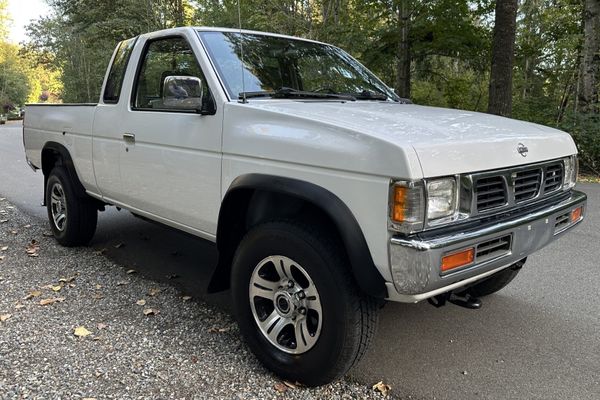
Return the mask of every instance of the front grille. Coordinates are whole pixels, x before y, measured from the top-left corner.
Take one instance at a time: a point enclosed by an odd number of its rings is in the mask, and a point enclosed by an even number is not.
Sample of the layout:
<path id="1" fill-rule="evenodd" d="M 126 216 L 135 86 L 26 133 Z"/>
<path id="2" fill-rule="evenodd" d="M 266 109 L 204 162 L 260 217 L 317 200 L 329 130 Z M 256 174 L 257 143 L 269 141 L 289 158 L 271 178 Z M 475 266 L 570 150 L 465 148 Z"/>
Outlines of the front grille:
<path id="1" fill-rule="evenodd" d="M 491 177 L 481 178 L 476 181 L 475 188 L 475 192 L 477 205 L 477 209 L 480 211 L 486 210 L 498 207 L 506 204 L 507 200 L 506 182 L 502 176 L 493 176 Z"/>
<path id="2" fill-rule="evenodd" d="M 479 214 L 503 210 L 544 198 L 557 193 L 562 188 L 564 172 L 563 162 L 555 160 L 549 162 L 533 164 L 526 166 L 477 173 L 470 176 L 472 184 L 472 192 L 463 195 L 472 199 L 470 207 L 472 216 Z"/>
<path id="3" fill-rule="evenodd" d="M 536 168 L 534 169 L 521 171 L 516 173 L 516 176 L 514 182 L 514 190 L 515 202 L 519 203 L 523 201 L 529 200 L 537 196 L 541 185 L 542 175 L 542 168 Z"/>
<path id="4" fill-rule="evenodd" d="M 554 191 L 560 188 L 562 184 L 563 180 L 563 167 L 561 163 L 556 163 L 546 167 L 545 179 L 544 184 L 544 190 L 546 193 Z"/>
<path id="5" fill-rule="evenodd" d="M 477 262 L 480 262 L 492 259 L 506 254 L 510 251 L 512 235 L 507 235 L 502 237 L 486 241 L 481 243 L 477 245 L 476 250 L 476 255 L 475 255 Z"/>

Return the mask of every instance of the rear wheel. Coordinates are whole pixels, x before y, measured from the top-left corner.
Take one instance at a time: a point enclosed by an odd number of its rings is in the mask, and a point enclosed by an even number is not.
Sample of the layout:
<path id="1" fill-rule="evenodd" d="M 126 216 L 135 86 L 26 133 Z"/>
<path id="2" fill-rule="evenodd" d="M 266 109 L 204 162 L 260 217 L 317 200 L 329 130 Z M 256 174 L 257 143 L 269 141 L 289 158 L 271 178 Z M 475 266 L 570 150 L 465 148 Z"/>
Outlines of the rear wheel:
<path id="1" fill-rule="evenodd" d="M 62 167 L 55 167 L 50 173 L 48 177 L 46 189 L 46 203 L 49 221 L 55 237 L 60 244 L 66 246 L 75 246 L 88 244 L 94 235 L 97 223 L 97 209 L 91 199 L 87 198 L 78 197 L 74 190 L 74 186 L 66 170 Z"/>
<path id="2" fill-rule="evenodd" d="M 249 346 L 263 364 L 283 378 L 312 386 L 325 384 L 343 375 L 361 358 L 374 336 L 377 323 L 377 308 L 375 300 L 361 293 L 347 268 L 347 257 L 340 247 L 319 231 L 291 221 L 281 221 L 262 224 L 252 229 L 241 242 L 234 258 L 232 272 L 232 292 L 235 311 L 241 331 Z"/>

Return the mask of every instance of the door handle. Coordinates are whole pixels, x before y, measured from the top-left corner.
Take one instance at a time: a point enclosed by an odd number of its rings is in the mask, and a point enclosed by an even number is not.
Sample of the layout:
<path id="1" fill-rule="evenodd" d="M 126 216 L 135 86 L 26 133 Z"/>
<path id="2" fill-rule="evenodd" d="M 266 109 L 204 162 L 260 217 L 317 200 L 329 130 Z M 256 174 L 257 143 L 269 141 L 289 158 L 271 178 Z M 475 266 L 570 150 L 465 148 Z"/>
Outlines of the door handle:
<path id="1" fill-rule="evenodd" d="M 131 133 L 124 133 L 123 135 L 123 139 L 127 142 L 131 142 L 131 143 L 135 142 L 135 134 Z"/>

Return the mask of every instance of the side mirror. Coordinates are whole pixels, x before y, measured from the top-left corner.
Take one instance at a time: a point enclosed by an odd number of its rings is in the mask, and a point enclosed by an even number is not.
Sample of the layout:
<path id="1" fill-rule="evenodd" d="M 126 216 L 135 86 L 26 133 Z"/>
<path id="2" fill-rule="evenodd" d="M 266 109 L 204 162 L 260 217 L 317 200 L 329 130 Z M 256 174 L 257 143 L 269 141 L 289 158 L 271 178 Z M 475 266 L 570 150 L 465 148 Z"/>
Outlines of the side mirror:
<path id="1" fill-rule="evenodd" d="M 203 98 L 203 87 L 202 82 L 199 78 L 190 76 L 167 76 L 164 80 L 162 98 L 162 107 L 166 109 L 170 109 L 187 110 L 200 112 L 203 108 L 202 100 Z"/>

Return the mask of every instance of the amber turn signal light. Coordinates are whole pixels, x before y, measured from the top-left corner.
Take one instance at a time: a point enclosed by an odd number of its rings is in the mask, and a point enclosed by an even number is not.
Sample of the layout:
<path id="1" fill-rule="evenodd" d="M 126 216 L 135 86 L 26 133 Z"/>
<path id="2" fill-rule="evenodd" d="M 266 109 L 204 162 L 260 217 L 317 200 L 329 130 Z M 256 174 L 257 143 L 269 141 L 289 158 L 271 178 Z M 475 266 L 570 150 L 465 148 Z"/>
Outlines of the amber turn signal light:
<path id="1" fill-rule="evenodd" d="M 405 220 L 406 214 L 405 216 L 407 205 L 407 196 L 408 188 L 399 186 L 395 186 L 394 189 L 393 202 L 392 219 L 397 222 L 402 222 Z"/>
<path id="2" fill-rule="evenodd" d="M 576 222 L 580 220 L 582 215 L 582 207 L 579 207 L 571 211 L 571 217 L 570 215 L 571 222 Z"/>
<path id="3" fill-rule="evenodd" d="M 443 272 L 470 264 L 474 261 L 474 254 L 475 256 L 474 248 L 469 248 L 442 257 L 441 266 L 441 271 Z"/>

